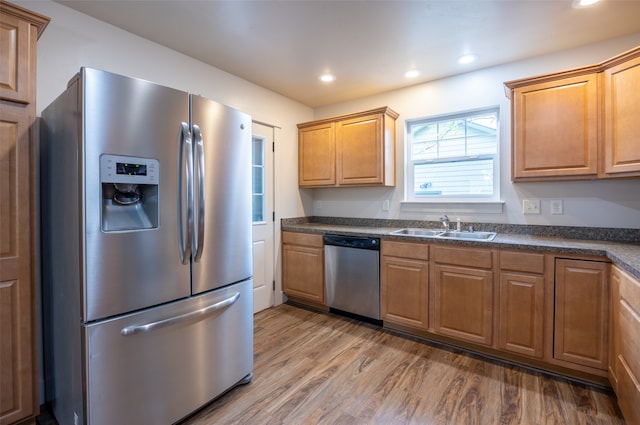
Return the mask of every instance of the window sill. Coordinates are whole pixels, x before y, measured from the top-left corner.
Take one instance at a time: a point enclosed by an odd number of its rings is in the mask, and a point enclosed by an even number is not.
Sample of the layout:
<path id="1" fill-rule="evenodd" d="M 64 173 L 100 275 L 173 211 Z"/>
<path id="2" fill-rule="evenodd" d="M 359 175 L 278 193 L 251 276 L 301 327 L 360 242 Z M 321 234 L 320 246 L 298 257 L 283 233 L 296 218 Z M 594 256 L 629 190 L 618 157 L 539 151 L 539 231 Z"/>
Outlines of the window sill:
<path id="1" fill-rule="evenodd" d="M 401 201 L 401 212 L 441 212 L 445 209 L 448 213 L 473 214 L 503 214 L 504 201 L 438 201 L 430 200 L 425 202 L 411 201 Z"/>

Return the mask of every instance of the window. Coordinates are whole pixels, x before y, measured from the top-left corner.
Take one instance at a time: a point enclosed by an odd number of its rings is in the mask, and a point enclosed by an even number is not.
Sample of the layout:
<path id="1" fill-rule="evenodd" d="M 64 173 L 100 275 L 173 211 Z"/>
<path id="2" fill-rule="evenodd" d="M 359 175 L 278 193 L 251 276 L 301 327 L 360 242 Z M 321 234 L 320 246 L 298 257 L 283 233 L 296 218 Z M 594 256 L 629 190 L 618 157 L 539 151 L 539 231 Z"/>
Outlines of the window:
<path id="1" fill-rule="evenodd" d="M 497 201 L 499 197 L 498 120 L 498 108 L 492 108 L 443 116 L 425 118 L 407 121 L 407 141 L 406 200 L 417 202 L 435 200 L 442 202 L 473 201 Z"/>
<path id="2" fill-rule="evenodd" d="M 264 164 L 264 139 L 257 137 L 253 137 L 252 142 L 252 198 L 253 222 L 265 222 L 265 204 L 264 181 L 265 181 L 264 174 L 265 169 Z"/>

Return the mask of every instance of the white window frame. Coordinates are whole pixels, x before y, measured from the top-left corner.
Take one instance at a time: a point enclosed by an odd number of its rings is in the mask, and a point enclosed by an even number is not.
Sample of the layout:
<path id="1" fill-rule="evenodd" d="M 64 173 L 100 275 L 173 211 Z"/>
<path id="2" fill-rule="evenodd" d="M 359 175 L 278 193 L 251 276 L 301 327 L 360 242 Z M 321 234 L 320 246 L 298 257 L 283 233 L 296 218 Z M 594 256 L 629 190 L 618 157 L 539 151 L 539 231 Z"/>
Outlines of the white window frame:
<path id="1" fill-rule="evenodd" d="M 490 107 L 412 119 L 405 121 L 405 203 L 439 203 L 501 203 L 500 180 L 500 109 L 497 105 Z M 434 163 L 438 162 L 461 161 L 474 159 L 493 158 L 493 195 L 466 195 L 462 196 L 432 195 L 416 195 L 414 191 L 415 165 L 424 163 L 424 160 L 412 160 L 411 156 L 412 150 L 411 128 L 413 125 L 439 121 L 453 120 L 490 112 L 494 112 L 497 118 L 496 135 L 496 154 L 482 155 L 472 155 L 460 157 L 440 158 L 436 160 L 428 161 Z"/>

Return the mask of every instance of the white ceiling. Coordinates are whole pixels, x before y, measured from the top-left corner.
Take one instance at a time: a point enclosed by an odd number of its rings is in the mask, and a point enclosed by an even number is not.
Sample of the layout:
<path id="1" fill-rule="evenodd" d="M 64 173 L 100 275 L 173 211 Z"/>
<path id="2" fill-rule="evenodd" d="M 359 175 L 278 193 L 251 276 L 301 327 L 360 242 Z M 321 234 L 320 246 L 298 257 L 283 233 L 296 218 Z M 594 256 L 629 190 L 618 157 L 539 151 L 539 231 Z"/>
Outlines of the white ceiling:
<path id="1" fill-rule="evenodd" d="M 265 0 L 181 0 L 57 0 L 62 4 L 192 57 L 312 107 L 317 107 L 383 92 L 452 75 L 584 45 L 629 34 L 640 32 L 640 0 L 605 0 L 591 8 L 573 9 L 570 0 L 426 0 L 422 1 L 386 0 L 291 0 L 287 1 Z M 458 65 L 457 58 L 466 51 L 478 54 L 478 60 L 470 65 Z M 331 84 L 319 82 L 318 76 L 328 70 L 338 78 Z M 419 69 L 422 75 L 409 81 L 403 74 L 411 68 Z"/>

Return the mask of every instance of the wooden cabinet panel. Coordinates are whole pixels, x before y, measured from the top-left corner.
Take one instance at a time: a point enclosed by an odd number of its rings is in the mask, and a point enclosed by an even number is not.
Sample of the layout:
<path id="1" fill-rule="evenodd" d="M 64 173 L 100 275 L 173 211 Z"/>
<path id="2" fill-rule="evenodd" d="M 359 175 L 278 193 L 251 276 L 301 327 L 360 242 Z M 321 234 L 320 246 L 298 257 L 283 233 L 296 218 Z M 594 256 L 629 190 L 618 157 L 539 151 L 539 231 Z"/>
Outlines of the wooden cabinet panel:
<path id="1" fill-rule="evenodd" d="M 492 258 L 493 254 L 490 250 L 483 249 L 457 248 L 434 246 L 432 249 L 433 260 L 438 263 L 483 268 L 491 268 L 493 264 Z"/>
<path id="2" fill-rule="evenodd" d="M 395 121 L 399 114 L 386 107 L 377 109 L 305 123 L 298 124 L 299 144 L 299 187 L 356 186 L 395 186 Z"/>
<path id="3" fill-rule="evenodd" d="M 486 270 L 435 264 L 433 275 L 433 301 L 431 307 L 433 320 L 432 327 L 435 332 L 468 341 L 491 346 L 493 335 L 493 272 Z"/>
<path id="4" fill-rule="evenodd" d="M 610 282 L 610 308 L 611 313 L 610 317 L 609 334 L 608 369 L 608 377 L 614 391 L 618 392 L 618 381 L 617 356 L 620 351 L 619 344 L 619 340 L 620 316 L 619 312 L 620 298 L 620 289 L 621 272 L 616 266 L 612 267 Z"/>
<path id="5" fill-rule="evenodd" d="M 609 306 L 609 291 L 607 275 L 607 263 L 591 261 L 556 259 L 555 303 L 554 358 L 590 367 L 607 370 Z"/>
<path id="6" fill-rule="evenodd" d="M 500 273 L 499 339 L 499 348 L 516 353 L 538 358 L 542 358 L 544 353 L 544 277 L 514 273 Z"/>
<path id="7" fill-rule="evenodd" d="M 0 5 L 0 100 L 0 195 L 0 425 L 18 423 L 34 423 L 39 410 L 39 399 L 37 382 L 35 276 L 34 270 L 35 186 L 35 173 L 34 142 L 31 128 L 35 120 L 35 83 L 37 39 L 50 19 L 1 0 Z"/>
<path id="8" fill-rule="evenodd" d="M 598 171 L 598 81 L 596 72 L 584 75 L 565 78 L 516 88 L 513 92 L 512 104 L 512 177 L 514 181 L 552 177 L 596 176 Z"/>
<path id="9" fill-rule="evenodd" d="M 639 146 L 640 136 L 640 105 L 638 98 L 640 91 L 640 49 L 629 58 L 625 58 L 623 62 L 604 71 L 605 87 L 604 94 L 605 98 L 604 119 L 604 147 L 605 173 L 612 174 L 640 175 L 640 150 Z"/>
<path id="10" fill-rule="evenodd" d="M 307 300 L 319 304 L 324 304 L 324 251 L 322 247 L 322 235 L 308 235 L 304 234 L 305 238 L 309 238 L 314 239 L 309 246 L 293 244 L 283 243 L 283 292 L 289 296 L 303 300 Z M 283 236 L 283 241 L 288 238 L 295 238 L 295 234 L 289 232 L 283 232 L 283 235 L 289 233 L 289 236 Z M 320 244 L 318 248 L 318 239 Z"/>
<path id="11" fill-rule="evenodd" d="M 312 186 L 316 187 L 321 186 L 333 186 L 336 182 L 336 147 L 333 123 L 325 123 L 315 126 L 299 129 L 299 187 Z"/>
<path id="12" fill-rule="evenodd" d="M 380 269 L 381 273 L 381 316 L 385 324 L 393 323 L 423 330 L 428 330 L 429 282 L 429 266 L 427 261 L 390 256 L 388 253 L 399 253 L 413 251 L 423 255 L 425 252 L 428 260 L 428 245 L 383 241 Z"/>

